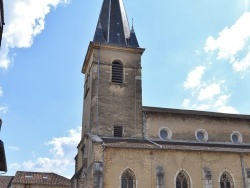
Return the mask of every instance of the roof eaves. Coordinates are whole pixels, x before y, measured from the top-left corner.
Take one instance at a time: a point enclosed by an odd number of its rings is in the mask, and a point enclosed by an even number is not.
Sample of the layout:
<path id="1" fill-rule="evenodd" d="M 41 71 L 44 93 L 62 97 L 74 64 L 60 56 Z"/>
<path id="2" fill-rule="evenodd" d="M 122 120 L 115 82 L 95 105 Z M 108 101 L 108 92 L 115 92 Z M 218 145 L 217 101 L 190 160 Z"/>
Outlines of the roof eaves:
<path id="1" fill-rule="evenodd" d="M 222 152 L 241 153 L 239 152 L 246 153 L 250 153 L 250 144 L 243 144 L 245 143 L 237 144 L 233 143 L 211 142 L 201 142 L 179 141 L 169 141 L 153 140 L 152 139 L 150 143 L 148 139 L 123 138 L 101 137 L 104 141 L 105 145 L 105 147 L 114 148 L 138 149 L 160 150 L 177 150 L 198 151 L 209 151 Z M 156 143 L 157 144 L 153 144 L 152 142 Z"/>
<path id="2" fill-rule="evenodd" d="M 220 113 L 216 112 L 200 111 L 193 110 L 175 109 L 167 108 L 153 107 L 143 106 L 142 109 L 145 112 L 165 113 L 175 114 L 190 115 L 201 116 L 205 116 L 219 118 L 224 118 L 241 119 L 250 120 L 250 115 L 240 114 L 236 114 Z"/>

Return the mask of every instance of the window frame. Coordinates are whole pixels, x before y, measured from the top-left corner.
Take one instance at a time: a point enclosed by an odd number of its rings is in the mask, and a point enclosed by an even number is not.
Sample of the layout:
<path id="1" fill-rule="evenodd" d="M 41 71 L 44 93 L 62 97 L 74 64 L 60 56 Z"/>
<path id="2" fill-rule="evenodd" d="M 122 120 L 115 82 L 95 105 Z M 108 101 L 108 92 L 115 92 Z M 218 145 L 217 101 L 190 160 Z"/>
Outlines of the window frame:
<path id="1" fill-rule="evenodd" d="M 124 126 L 120 125 L 115 125 L 113 126 L 113 130 L 112 134 L 113 132 L 113 137 L 120 138 L 122 138 L 124 135 Z"/>
<path id="2" fill-rule="evenodd" d="M 136 177 L 134 172 L 129 168 L 125 169 L 127 170 L 124 170 L 120 177 L 120 185 L 121 183 L 120 187 L 123 188 L 134 188 L 138 187 L 136 185 Z M 126 184 L 124 185 L 124 180 L 128 180 L 125 182 Z M 128 183 L 131 183 L 131 179 L 132 181 L 132 186 Z M 130 182 L 129 181 L 130 179 Z"/>
<path id="3" fill-rule="evenodd" d="M 235 144 L 239 143 L 242 143 L 243 141 L 243 139 L 241 133 L 238 131 L 234 131 L 232 132 L 230 138 L 231 136 L 231 142 L 233 143 L 237 143 Z M 238 138 L 239 139 L 235 142 L 233 139 L 233 136 L 237 136 Z"/>
<path id="4" fill-rule="evenodd" d="M 158 131 L 158 135 L 160 139 L 166 141 L 172 139 L 172 131 L 167 127 L 161 127 Z M 165 138 L 162 137 L 161 133 L 162 131 L 166 131 L 167 133 L 167 137 Z"/>
<path id="5" fill-rule="evenodd" d="M 206 142 L 208 139 L 208 134 L 206 130 L 202 129 L 199 129 L 195 131 L 195 137 L 197 141 L 202 142 Z M 200 139 L 198 136 L 199 133 L 202 133 L 203 135 L 203 139 Z"/>
<path id="6" fill-rule="evenodd" d="M 191 188 L 191 178 L 188 173 L 184 170 L 182 170 L 178 172 L 175 179 L 175 188 L 186 188 Z M 181 181 L 181 183 L 180 187 L 179 186 L 178 184 L 177 186 L 177 181 Z M 183 175 L 185 179 L 181 180 L 182 177 L 178 177 L 182 175 Z M 186 186 L 183 185 L 183 181 L 185 180 Z"/>
<path id="7" fill-rule="evenodd" d="M 111 64 L 111 83 L 115 85 L 124 84 L 124 66 L 122 62 L 118 60 L 114 60 Z"/>
<path id="8" fill-rule="evenodd" d="M 229 188 L 234 188 L 234 183 L 233 178 L 230 173 L 229 173 L 226 171 L 225 171 L 220 175 L 219 182 L 219 187 L 222 188 L 228 188 L 228 184 L 228 182 L 230 187 Z M 226 177 L 223 177 L 224 174 Z"/>

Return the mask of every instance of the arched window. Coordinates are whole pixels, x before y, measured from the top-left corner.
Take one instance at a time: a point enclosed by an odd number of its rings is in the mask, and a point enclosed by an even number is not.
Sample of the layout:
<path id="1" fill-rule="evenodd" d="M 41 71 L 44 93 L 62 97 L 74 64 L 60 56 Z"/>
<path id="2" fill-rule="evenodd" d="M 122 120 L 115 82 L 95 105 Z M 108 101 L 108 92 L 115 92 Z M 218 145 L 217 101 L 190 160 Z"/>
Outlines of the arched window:
<path id="1" fill-rule="evenodd" d="M 136 181 L 135 176 L 132 170 L 128 169 L 124 171 L 121 177 L 121 188 L 136 188 Z"/>
<path id="2" fill-rule="evenodd" d="M 123 67 L 122 63 L 115 61 L 112 63 L 112 83 L 119 83 L 119 84 L 123 83 Z"/>
<path id="3" fill-rule="evenodd" d="M 224 172 L 224 174 L 223 172 L 220 178 L 220 188 L 234 188 L 233 180 L 231 176 L 228 172 Z"/>
<path id="4" fill-rule="evenodd" d="M 176 178 L 176 188 L 190 188 L 190 179 L 188 175 L 185 171 L 181 170 L 183 171 L 180 171 Z"/>

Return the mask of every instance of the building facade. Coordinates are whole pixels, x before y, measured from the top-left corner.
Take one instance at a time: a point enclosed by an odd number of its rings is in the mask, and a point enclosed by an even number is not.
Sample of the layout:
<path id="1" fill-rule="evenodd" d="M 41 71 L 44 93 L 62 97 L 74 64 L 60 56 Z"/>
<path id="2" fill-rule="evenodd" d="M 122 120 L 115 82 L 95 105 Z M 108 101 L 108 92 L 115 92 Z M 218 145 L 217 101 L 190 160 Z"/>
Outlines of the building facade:
<path id="1" fill-rule="evenodd" d="M 4 144 L 2 140 L 0 138 L 0 171 L 1 173 L 6 172 L 7 172 L 7 165 L 5 153 Z M 0 118 L 0 132 L 1 130 L 2 124 L 2 120 Z"/>
<path id="2" fill-rule="evenodd" d="M 3 0 L 0 0 L 0 47 L 1 45 L 2 37 L 4 22 L 4 13 L 3 4 Z"/>
<path id="3" fill-rule="evenodd" d="M 37 172 L 17 171 L 15 175 L 16 176 L 0 176 L 0 187 L 3 188 L 70 188 L 70 181 L 69 179 L 54 173 Z"/>
<path id="4" fill-rule="evenodd" d="M 163 188 L 167 187 L 176 188 L 250 188 L 250 116 L 187 110 L 174 109 L 142 106 L 142 94 L 141 59 L 144 49 L 140 47 L 133 27 L 130 29 L 122 0 L 103 0 L 102 6 L 93 40 L 89 45 L 81 72 L 85 74 L 82 137 L 78 147 L 78 153 L 75 159 L 75 173 L 71 180 L 71 188 Z"/>
<path id="5" fill-rule="evenodd" d="M 13 180 L 13 176 L 0 176 L 0 187 L 3 188 L 11 188 L 11 181 Z"/>

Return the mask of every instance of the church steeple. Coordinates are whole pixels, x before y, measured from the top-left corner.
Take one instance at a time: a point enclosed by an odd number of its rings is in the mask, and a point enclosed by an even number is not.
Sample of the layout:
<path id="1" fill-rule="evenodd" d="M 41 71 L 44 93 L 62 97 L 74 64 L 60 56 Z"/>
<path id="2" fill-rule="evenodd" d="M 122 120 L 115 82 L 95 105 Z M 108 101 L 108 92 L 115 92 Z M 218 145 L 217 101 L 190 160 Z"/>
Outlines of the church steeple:
<path id="1" fill-rule="evenodd" d="M 123 0 L 104 0 L 102 6 L 99 19 L 97 25 L 95 34 L 94 38 L 94 42 L 101 43 L 106 43 L 115 45 L 124 46 L 139 47 L 139 45 L 137 41 L 136 36 L 133 29 L 130 31 L 130 29 L 125 9 L 123 2 Z"/>

